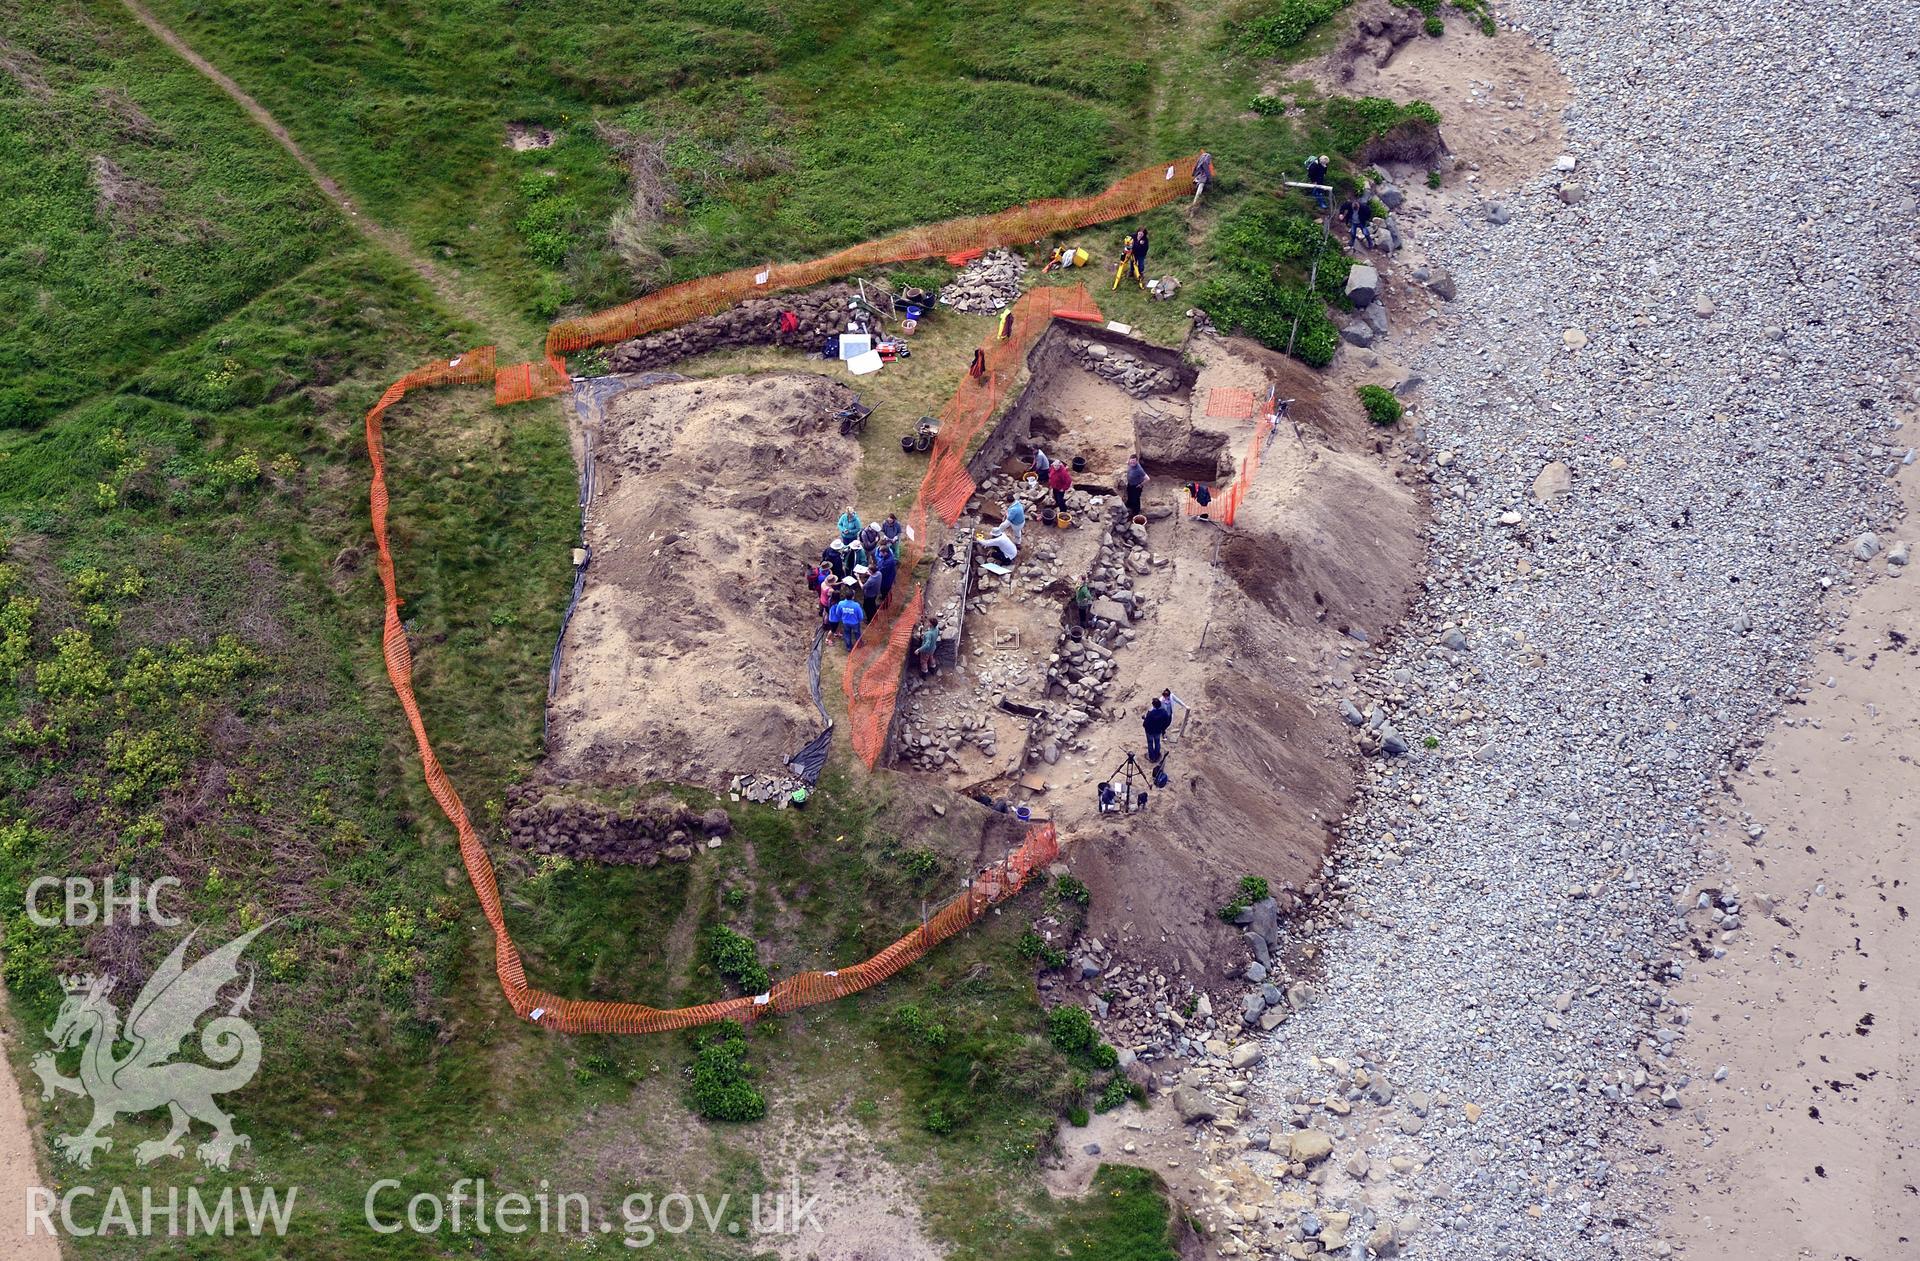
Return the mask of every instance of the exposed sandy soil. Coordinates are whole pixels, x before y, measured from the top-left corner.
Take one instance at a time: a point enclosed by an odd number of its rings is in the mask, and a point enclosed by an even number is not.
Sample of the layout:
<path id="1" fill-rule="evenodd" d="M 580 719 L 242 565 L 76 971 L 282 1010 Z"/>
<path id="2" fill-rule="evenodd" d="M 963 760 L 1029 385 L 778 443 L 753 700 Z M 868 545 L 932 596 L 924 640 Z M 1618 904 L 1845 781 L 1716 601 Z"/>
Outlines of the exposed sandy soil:
<path id="1" fill-rule="evenodd" d="M 551 711 L 549 751 L 555 773 L 572 778 L 668 779 L 721 788 L 735 772 L 775 772 L 821 728 L 807 690 L 807 660 L 818 619 L 816 601 L 804 588 L 804 566 L 833 535 L 833 522 L 852 497 L 857 444 L 839 435 L 829 414 L 849 396 L 843 386 L 809 373 L 776 373 L 722 380 L 669 382 L 627 392 L 610 402 L 597 443 L 596 490 L 586 529 L 593 556 L 582 598 L 566 635 L 562 676 Z"/>
<path id="2" fill-rule="evenodd" d="M 1920 935 L 1920 609 L 1920 575 L 1887 569 L 1883 556 L 1865 567 L 1877 578 L 1858 595 L 1844 628 L 1822 644 L 1799 700 L 1729 791 L 1710 842 L 1728 860 L 1724 877 L 1701 886 L 1738 886 L 1742 926 L 1722 960 L 1697 963 L 1671 996 L 1693 1011 L 1682 1047 L 1704 1104 L 1675 1114 L 1654 1137 L 1671 1170 L 1668 1239 L 1693 1261 L 1744 1261 L 1748 1258 L 1853 1258 L 1870 1261 L 1920 1255 L 1920 995 L 1913 964 Z M 1692 917 L 1698 940 L 1716 940 L 1704 912 Z M 1905 478 L 1908 505 L 1920 502 L 1920 474 Z"/>
<path id="3" fill-rule="evenodd" d="M 1094 892 L 1090 932 L 1165 966 L 1196 969 L 1202 976 L 1245 964 L 1245 943 L 1212 914 L 1243 874 L 1304 886 L 1318 874 L 1331 823 L 1349 800 L 1355 776 L 1345 728 L 1337 714 L 1309 703 L 1310 682 L 1344 651 L 1359 647 L 1341 628 L 1362 627 L 1376 640 L 1401 617 L 1418 570 L 1418 501 L 1371 452 L 1372 438 L 1350 391 L 1327 390 L 1323 377 L 1238 340 L 1229 355 L 1218 342 L 1199 350 L 1207 364 L 1194 393 L 1201 409 L 1212 388 L 1238 386 L 1262 395 L 1271 372 L 1302 431 L 1285 424 L 1271 445 L 1231 535 L 1177 516 L 1148 527 L 1156 552 L 1178 539 L 1162 597 L 1137 643 L 1117 654 L 1133 694 L 1118 693 L 1129 716 L 1110 727 L 1112 745 L 1095 759 L 1107 771 L 1124 748 L 1145 749 L 1139 718 L 1160 689 L 1170 688 L 1194 707 L 1167 745 L 1171 783 L 1146 815 L 1127 820 L 1094 814 L 1091 774 L 1066 811 L 1093 839 L 1076 852 L 1075 865 Z M 1253 422 L 1217 422 L 1238 459 Z M 1160 481 L 1158 495 L 1177 494 L 1177 488 Z"/>
<path id="4" fill-rule="evenodd" d="M 767 1240 L 784 1261 L 938 1261 L 947 1253 L 929 1238 L 905 1176 L 879 1151 L 866 1129 L 845 1121 L 812 1128 L 793 1123 L 762 1138 L 762 1165 L 769 1170 L 789 1170 L 798 1181 L 801 1201 L 817 1197 L 812 1214 L 822 1228 L 817 1232 L 809 1225 L 796 1233 Z"/>
<path id="5" fill-rule="evenodd" d="M 1365 421 L 1350 390 L 1245 341 L 1207 337 L 1189 347 L 1204 365 L 1190 396 L 1157 396 L 1146 405 L 1071 362 L 1036 374 L 1049 451 L 1088 458 L 1079 486 L 1106 489 L 1136 445 L 1175 450 L 1166 433 L 1186 429 L 1219 436 L 1235 464 L 1243 458 L 1255 421 L 1206 416 L 1214 389 L 1238 389 L 1263 398 L 1270 378 L 1297 404 L 1268 450 L 1234 532 L 1181 513 L 1187 469 L 1146 461 L 1152 478 L 1143 497 L 1153 569 L 1132 579 L 1148 610 L 1130 624 L 1136 639 L 1113 649 L 1120 673 L 1105 703 L 1117 715 L 1082 727 L 1056 764 L 1024 759 L 1027 719 L 992 709 L 993 694 L 1059 707 L 1064 699 L 1042 689 L 1073 581 L 1086 572 L 1106 525 L 1111 499 L 1064 532 L 1031 520 L 1016 577 L 1055 571 L 1066 577 L 1040 593 L 999 594 L 970 616 L 959 668 L 909 696 L 909 725 L 923 728 L 936 716 L 971 714 L 994 725 L 994 753 L 964 745 L 946 787 L 982 784 L 1054 821 L 1071 841 L 1070 866 L 1093 892 L 1088 932 L 1126 956 L 1205 983 L 1245 964 L 1245 944 L 1212 913 L 1244 874 L 1304 887 L 1320 871 L 1329 825 L 1350 798 L 1355 775 L 1346 728 L 1335 712 L 1309 702 L 1310 683 L 1359 645 L 1349 628 L 1378 637 L 1400 617 L 1416 574 L 1419 503 L 1374 450 L 1380 436 Z M 1168 688 L 1189 705 L 1166 740 L 1169 782 L 1142 815 L 1100 814 L 1096 788 L 1132 752 L 1145 758 L 1141 716 L 1152 699 Z"/>
<path id="6" fill-rule="evenodd" d="M 58 1261 L 60 1253 L 55 1239 L 45 1233 L 27 1236 L 26 1197 L 28 1188 L 49 1185 L 37 1168 L 35 1146 L 18 1083 L 11 1075 L 0 1071 L 0 1255 L 12 1261 Z M 10 1065 L 12 1030 L 0 1019 L 0 1065 Z M 4 993 L 0 993 L 0 1013 L 5 1009 Z"/>
<path id="7" fill-rule="evenodd" d="M 1560 114 L 1571 98 L 1570 87 L 1548 54 L 1530 41 L 1508 37 L 1486 38 L 1467 20 L 1443 10 L 1451 19 L 1442 38 L 1418 36 L 1400 46 L 1384 67 L 1342 49 L 1294 68 L 1292 73 L 1348 95 L 1381 97 L 1403 103 L 1419 99 L 1436 106 L 1442 119 L 1441 132 L 1450 151 L 1466 166 L 1463 174 L 1449 183 L 1492 189 L 1508 188 L 1548 166 L 1560 149 L 1563 133 Z M 1385 0 L 1369 0 L 1354 9 L 1355 19 L 1392 10 Z M 1423 182 L 1408 179 L 1403 186 L 1411 197 Z"/>

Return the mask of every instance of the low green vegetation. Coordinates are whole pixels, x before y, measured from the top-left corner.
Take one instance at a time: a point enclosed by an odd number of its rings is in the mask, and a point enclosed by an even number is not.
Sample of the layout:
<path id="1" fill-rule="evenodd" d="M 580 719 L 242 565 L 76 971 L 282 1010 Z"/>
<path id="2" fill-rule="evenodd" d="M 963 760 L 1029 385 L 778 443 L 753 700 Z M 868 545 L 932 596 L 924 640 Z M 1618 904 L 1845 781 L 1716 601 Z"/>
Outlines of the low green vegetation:
<path id="1" fill-rule="evenodd" d="M 1392 391 L 1376 385 L 1364 385 L 1357 388 L 1356 393 L 1370 421 L 1377 426 L 1391 426 L 1401 419 L 1403 412 L 1402 404 Z"/>
<path id="2" fill-rule="evenodd" d="M 760 963 L 754 942 L 723 925 L 716 925 L 708 927 L 705 943 L 706 959 L 716 972 L 746 994 L 755 995 L 766 993 L 771 985 L 771 979 L 765 967 Z"/>
<path id="3" fill-rule="evenodd" d="M 1350 0 L 1250 0 L 1231 18 L 1228 29 L 1236 46 L 1257 57 L 1279 57 L 1300 47 L 1314 30 L 1345 7 Z"/>
<path id="4" fill-rule="evenodd" d="M 1491 37 L 1497 33 L 1497 26 L 1487 0 L 1445 0 L 1446 5 L 1471 19 L 1483 34 Z M 1397 7 L 1416 9 L 1425 15 L 1423 28 L 1429 36 L 1440 36 L 1444 31 L 1444 20 L 1438 15 L 1444 0 L 1389 0 Z"/>
<path id="5" fill-rule="evenodd" d="M 349 232 L 304 174 L 269 144 L 243 114 L 218 105 L 218 93 L 174 54 L 126 23 L 102 21 L 86 8 L 67 2 L 50 22 L 38 6 L 10 6 L 0 13 L 0 276 L 0 308 L 7 334 L 0 342 L 0 430 L 36 426 L 78 401 L 125 384 L 145 368 L 160 350 L 238 311 L 252 298 L 340 247 Z M 209 394 L 222 388 L 218 379 L 202 382 Z"/>
<path id="6" fill-rule="evenodd" d="M 892 229 L 1048 196 L 1091 191 L 1137 149 L 1142 106 L 1156 81 L 1152 52 L 1139 32 L 1155 19 L 1150 0 L 1112 0 L 1070 12 L 1033 0 L 990 0 L 962 7 L 922 0 L 858 9 L 811 0 L 665 1 L 640 8 L 607 0 L 393 6 L 313 0 L 156 0 L 156 12 L 258 97 L 374 217 L 403 227 L 423 251 L 471 273 L 533 315 L 611 305 L 650 287 L 763 259 L 808 258 Z"/>
<path id="7" fill-rule="evenodd" d="M 1218 916 L 1223 921 L 1231 923 L 1251 906 L 1266 899 L 1269 895 L 1269 883 L 1264 877 L 1243 876 L 1236 888 L 1234 897 L 1219 909 Z"/>
<path id="8" fill-rule="evenodd" d="M 709 1120 L 740 1122 L 761 1119 L 767 1112 L 766 1099 L 750 1082 L 751 1069 L 747 1063 L 747 1041 L 741 1026 L 733 1022 L 723 1022 L 695 1036 L 696 1052 L 689 1071 L 693 1104 L 698 1113 Z"/>

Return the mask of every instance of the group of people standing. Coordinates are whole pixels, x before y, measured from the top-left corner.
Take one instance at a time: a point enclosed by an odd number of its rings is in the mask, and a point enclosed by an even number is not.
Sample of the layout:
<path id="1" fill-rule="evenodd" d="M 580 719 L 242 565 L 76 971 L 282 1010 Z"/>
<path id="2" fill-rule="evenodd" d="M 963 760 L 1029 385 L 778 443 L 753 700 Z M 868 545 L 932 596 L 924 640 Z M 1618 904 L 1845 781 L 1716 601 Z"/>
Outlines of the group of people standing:
<path id="1" fill-rule="evenodd" d="M 820 615 L 826 626 L 840 626 L 847 651 L 851 651 L 879 609 L 889 607 L 898 571 L 900 539 L 904 530 L 895 513 L 889 513 L 878 523 L 863 524 L 853 506 L 849 505 L 838 519 L 838 535 L 823 548 L 818 562 L 809 566 L 807 576 L 808 590 L 817 595 Z"/>

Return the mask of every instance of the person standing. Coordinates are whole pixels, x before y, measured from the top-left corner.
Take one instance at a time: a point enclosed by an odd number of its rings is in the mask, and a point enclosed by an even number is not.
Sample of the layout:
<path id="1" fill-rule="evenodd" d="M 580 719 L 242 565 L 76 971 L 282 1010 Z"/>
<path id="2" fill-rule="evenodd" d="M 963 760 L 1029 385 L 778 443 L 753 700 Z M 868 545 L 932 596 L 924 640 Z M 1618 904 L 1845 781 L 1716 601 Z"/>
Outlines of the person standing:
<path id="1" fill-rule="evenodd" d="M 890 607 L 891 592 L 895 584 L 897 575 L 898 561 L 892 549 L 883 544 L 877 552 L 877 568 L 880 581 L 879 606 L 883 608 Z"/>
<path id="2" fill-rule="evenodd" d="M 940 640 L 940 628 L 938 622 L 930 621 L 925 626 L 919 638 L 915 654 L 917 663 L 923 676 L 933 674 L 937 666 L 937 656 Z"/>
<path id="3" fill-rule="evenodd" d="M 1031 464 L 1032 470 L 1036 478 L 1044 482 L 1050 471 L 1051 461 L 1042 448 L 1035 446 Z"/>
<path id="4" fill-rule="evenodd" d="M 852 505 L 848 505 L 838 519 L 838 532 L 843 543 L 850 544 L 856 541 L 861 533 L 862 523 L 860 518 Z"/>
<path id="5" fill-rule="evenodd" d="M 859 599 L 860 587 L 857 579 L 849 577 L 841 583 L 841 598 L 832 607 L 828 615 L 829 625 L 838 625 L 842 628 L 846 649 L 850 652 L 860 638 L 865 616 Z"/>
<path id="6" fill-rule="evenodd" d="M 1072 487 L 1072 475 L 1065 462 L 1056 460 L 1052 463 L 1048 478 L 1048 484 L 1052 492 L 1056 513 L 1064 513 L 1066 506 L 1066 494 Z"/>
<path id="7" fill-rule="evenodd" d="M 875 617 L 881 593 L 882 580 L 877 570 L 857 571 L 861 579 L 860 588 L 863 613 L 866 620 L 870 621 Z"/>
<path id="8" fill-rule="evenodd" d="M 1149 478 L 1137 455 L 1130 455 L 1123 476 L 1123 480 L 1126 510 L 1130 518 L 1141 514 L 1141 504 L 1144 487 Z"/>
<path id="9" fill-rule="evenodd" d="M 879 528 L 884 541 L 897 555 L 903 530 L 896 513 L 889 512 Z"/>
<path id="10" fill-rule="evenodd" d="M 1011 535 L 1017 545 L 1023 541 L 1023 532 L 1027 517 L 1024 501 L 1016 497 L 1010 499 L 1006 509 L 1004 519 L 1007 533 Z"/>
<path id="11" fill-rule="evenodd" d="M 831 624 L 830 613 L 835 602 L 839 580 L 829 573 L 824 573 L 818 587 L 818 596 L 819 614 L 823 623 Z"/>
<path id="12" fill-rule="evenodd" d="M 1144 282 L 1144 277 L 1150 245 L 1149 231 L 1143 226 L 1133 236 L 1131 248 L 1134 259 L 1134 270 L 1137 278 Z"/>
<path id="13" fill-rule="evenodd" d="M 1157 763 L 1162 759 L 1161 738 L 1171 724 L 1171 710 L 1162 704 L 1161 698 L 1156 697 L 1143 719 L 1149 761 Z"/>
<path id="14" fill-rule="evenodd" d="M 1356 199 L 1355 208 L 1357 228 L 1365 240 L 1368 248 L 1376 248 L 1371 233 L 1370 225 L 1374 217 L 1374 202 L 1370 195 L 1364 193 Z"/>
<path id="15" fill-rule="evenodd" d="M 1196 160 L 1193 173 L 1195 191 L 1190 208 L 1196 207 L 1213 177 L 1213 160 L 1210 151 L 1203 150 Z"/>
<path id="16" fill-rule="evenodd" d="M 881 533 L 876 523 L 869 523 L 860 531 L 860 544 L 870 558 L 874 555 L 881 540 Z"/>
<path id="17" fill-rule="evenodd" d="M 1306 161 L 1307 181 L 1311 184 L 1320 186 L 1309 190 L 1321 211 L 1326 211 L 1329 207 L 1328 191 L 1326 187 L 1329 168 L 1329 159 L 1327 155 L 1312 155 Z"/>

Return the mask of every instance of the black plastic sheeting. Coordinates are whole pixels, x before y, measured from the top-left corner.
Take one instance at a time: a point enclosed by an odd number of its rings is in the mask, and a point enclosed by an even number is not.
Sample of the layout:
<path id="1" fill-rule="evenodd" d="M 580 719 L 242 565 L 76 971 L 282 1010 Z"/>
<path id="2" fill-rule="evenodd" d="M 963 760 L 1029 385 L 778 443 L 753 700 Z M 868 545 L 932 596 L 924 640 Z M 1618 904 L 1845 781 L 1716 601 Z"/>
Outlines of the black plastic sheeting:
<path id="1" fill-rule="evenodd" d="M 824 645 L 829 629 L 823 625 L 817 628 L 809 659 L 809 683 L 812 700 L 825 725 L 822 731 L 788 761 L 788 766 L 794 775 L 810 785 L 816 784 L 830 751 L 834 722 L 824 707 L 821 694 L 820 672 Z"/>

